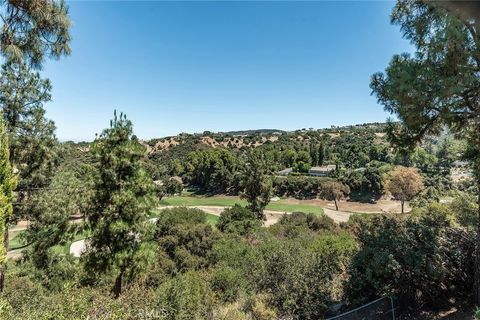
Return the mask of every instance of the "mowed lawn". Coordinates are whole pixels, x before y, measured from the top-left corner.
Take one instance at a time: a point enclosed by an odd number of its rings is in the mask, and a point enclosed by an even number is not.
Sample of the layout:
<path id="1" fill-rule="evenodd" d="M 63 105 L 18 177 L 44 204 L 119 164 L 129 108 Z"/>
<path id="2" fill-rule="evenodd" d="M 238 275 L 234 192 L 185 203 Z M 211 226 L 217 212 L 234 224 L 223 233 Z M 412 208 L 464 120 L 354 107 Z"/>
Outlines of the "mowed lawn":
<path id="1" fill-rule="evenodd" d="M 161 201 L 161 206 L 223 206 L 227 207 L 237 204 L 244 206 L 247 205 L 247 202 L 237 197 L 213 196 L 208 196 L 204 197 L 200 196 L 175 196 L 166 198 Z M 294 204 L 288 203 L 284 200 L 279 200 L 271 203 L 267 206 L 267 210 L 283 212 L 303 212 L 308 213 L 323 214 L 323 210 L 321 207 L 310 204 Z"/>

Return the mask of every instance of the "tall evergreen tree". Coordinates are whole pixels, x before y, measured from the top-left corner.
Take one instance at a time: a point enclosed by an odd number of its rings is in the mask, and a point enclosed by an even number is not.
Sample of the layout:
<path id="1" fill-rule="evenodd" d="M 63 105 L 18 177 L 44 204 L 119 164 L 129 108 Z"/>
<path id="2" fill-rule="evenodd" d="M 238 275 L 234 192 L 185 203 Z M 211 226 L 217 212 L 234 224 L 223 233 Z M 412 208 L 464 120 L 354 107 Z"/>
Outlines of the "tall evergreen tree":
<path id="1" fill-rule="evenodd" d="M 8 225 L 13 208 L 12 203 L 13 193 L 16 183 L 16 177 L 14 176 L 12 167 L 9 158 L 8 137 L 4 123 L 0 118 L 0 239 L 8 238 Z M 0 291 L 4 290 L 3 289 L 5 266 L 4 264 L 6 256 L 8 241 L 1 241 L 2 245 L 0 245 Z"/>
<path id="2" fill-rule="evenodd" d="M 42 187 L 48 184 L 49 177 L 51 177 L 54 165 L 54 152 L 56 143 L 54 122 L 45 117 L 44 103 L 51 101 L 51 85 L 49 80 L 42 80 L 38 72 L 32 72 L 25 64 L 7 63 L 2 66 L 2 72 L 0 76 L 0 109 L 7 126 L 10 145 L 10 157 L 12 165 L 19 170 L 19 190 L 34 187 Z"/>
<path id="3" fill-rule="evenodd" d="M 310 152 L 311 162 L 312 166 L 318 166 L 319 164 L 319 148 L 316 140 L 315 140 L 311 142 L 310 147 Z"/>
<path id="4" fill-rule="evenodd" d="M 241 187 L 243 190 L 240 195 L 242 199 L 246 199 L 248 202 L 247 208 L 254 212 L 259 219 L 266 219 L 263 211 L 270 201 L 272 194 L 272 182 L 268 175 L 268 167 L 266 163 L 265 156 L 262 152 L 258 152 L 254 150 L 248 154 L 247 161 L 241 177 Z"/>
<path id="5" fill-rule="evenodd" d="M 323 165 L 325 161 L 326 156 L 325 151 L 325 146 L 323 142 L 322 141 L 319 145 L 318 150 L 318 163 L 319 165 Z"/>
<path id="6" fill-rule="evenodd" d="M 85 268 L 94 273 L 111 273 L 115 278 L 115 283 L 113 291 L 117 298 L 121 293 L 123 284 L 129 271 L 133 269 L 136 263 L 135 259 L 136 255 L 141 249 L 143 239 L 145 235 L 146 219 L 154 205 L 155 193 L 153 181 L 142 168 L 141 160 L 145 155 L 147 149 L 134 138 L 132 124 L 122 113 L 118 118 L 115 112 L 114 118 L 111 122 L 110 128 L 104 130 L 102 134 L 94 141 L 93 152 L 98 162 L 98 177 L 95 181 L 92 210 L 87 214 L 88 223 L 92 233 L 85 258 Z"/>
<path id="7" fill-rule="evenodd" d="M 55 163 L 55 147 L 57 142 L 54 134 L 55 128 L 53 121 L 46 119 L 43 104 L 51 99 L 50 93 L 51 87 L 49 80 L 42 80 L 39 74 L 30 70 L 25 64 L 8 62 L 2 66 L 2 72 L 0 76 L 0 110 L 6 125 L 8 135 L 10 160 L 11 166 L 18 171 L 17 199 L 14 213 L 8 216 L 10 223 L 23 216 L 31 209 L 33 204 L 27 190 L 33 188 L 41 188 L 47 186 L 53 174 Z M 4 238 L 4 247 L 8 247 L 9 239 L 7 231 Z M 4 277 L 0 270 L 0 287 L 3 286 Z"/>
<path id="8" fill-rule="evenodd" d="M 27 213 L 26 217 L 30 222 L 25 233 L 25 239 L 30 246 L 25 255 L 33 264 L 35 268 L 47 272 L 63 257 L 55 252 L 52 248 L 57 245 L 63 245 L 72 240 L 75 234 L 81 231 L 81 224 L 71 223 L 71 219 L 73 215 L 85 216 L 89 212 L 92 195 L 94 170 L 92 164 L 82 159 L 81 155 L 76 159 L 72 159 L 72 155 L 64 156 L 63 163 L 56 171 L 48 188 L 31 192 L 32 203 Z M 68 152 L 64 146 L 63 152 Z"/>
<path id="9" fill-rule="evenodd" d="M 0 52 L 8 61 L 12 61 L 17 63 L 24 62 L 37 68 L 40 68 L 45 56 L 56 58 L 70 54 L 71 50 L 69 45 L 71 39 L 69 31 L 71 23 L 68 13 L 68 9 L 64 1 L 48 0 L 0 0 L 0 16 L 2 23 L 2 30 L 0 33 Z"/>
<path id="10" fill-rule="evenodd" d="M 426 1 L 398 0 L 392 14 L 392 23 L 400 26 L 404 36 L 416 47 L 415 55 L 403 54 L 394 56 L 385 72 L 376 74 L 372 78 L 371 86 L 380 103 L 384 105 L 386 110 L 396 115 L 402 125 L 390 124 L 388 132 L 391 141 L 399 147 L 411 147 L 427 135 L 438 135 L 446 126 L 457 135 L 462 136 L 469 141 L 469 151 L 465 156 L 470 159 L 475 173 L 478 190 L 478 201 L 480 205 L 480 48 L 480 17 L 469 10 L 463 10 L 468 3 L 460 1 Z M 480 224 L 478 224 L 475 276 L 476 302 L 480 304 Z"/>

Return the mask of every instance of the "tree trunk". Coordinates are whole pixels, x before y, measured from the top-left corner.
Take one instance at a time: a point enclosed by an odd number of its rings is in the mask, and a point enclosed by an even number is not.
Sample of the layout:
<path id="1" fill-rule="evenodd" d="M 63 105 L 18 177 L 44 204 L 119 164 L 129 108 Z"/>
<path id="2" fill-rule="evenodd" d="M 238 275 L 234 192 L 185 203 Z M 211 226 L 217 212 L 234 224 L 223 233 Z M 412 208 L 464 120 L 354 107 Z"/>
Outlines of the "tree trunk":
<path id="1" fill-rule="evenodd" d="M 402 199 L 401 204 L 401 212 L 403 215 L 404 211 L 404 202 Z"/>
<path id="2" fill-rule="evenodd" d="M 2 223 L 5 223 L 5 232 L 3 242 L 4 247 L 7 253 L 8 250 L 9 244 L 8 222 L 8 218 Z M 4 286 L 5 276 L 6 268 L 6 264 L 4 264 L 0 266 L 0 292 L 3 292 Z"/>
<path id="3" fill-rule="evenodd" d="M 125 269 L 121 268 L 120 272 L 115 281 L 115 284 L 113 289 L 114 297 L 117 298 L 119 297 L 122 292 L 122 285 L 124 270 Z"/>
<path id="4" fill-rule="evenodd" d="M 336 207 L 336 211 L 338 211 L 339 207 L 338 209 L 337 199 L 334 199 L 335 207 Z"/>

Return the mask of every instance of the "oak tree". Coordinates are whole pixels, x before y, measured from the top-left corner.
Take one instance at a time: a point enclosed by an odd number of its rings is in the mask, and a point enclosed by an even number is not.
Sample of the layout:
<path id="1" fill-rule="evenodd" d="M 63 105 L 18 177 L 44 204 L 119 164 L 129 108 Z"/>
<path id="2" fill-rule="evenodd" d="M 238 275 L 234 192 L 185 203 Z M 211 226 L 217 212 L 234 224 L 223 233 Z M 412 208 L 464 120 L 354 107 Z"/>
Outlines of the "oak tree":
<path id="1" fill-rule="evenodd" d="M 417 169 L 413 168 L 402 167 L 398 167 L 390 173 L 389 179 L 387 183 L 387 189 L 392 195 L 395 199 L 401 201 L 401 212 L 404 213 L 404 205 L 405 201 L 410 201 L 424 189 L 423 179 Z"/>

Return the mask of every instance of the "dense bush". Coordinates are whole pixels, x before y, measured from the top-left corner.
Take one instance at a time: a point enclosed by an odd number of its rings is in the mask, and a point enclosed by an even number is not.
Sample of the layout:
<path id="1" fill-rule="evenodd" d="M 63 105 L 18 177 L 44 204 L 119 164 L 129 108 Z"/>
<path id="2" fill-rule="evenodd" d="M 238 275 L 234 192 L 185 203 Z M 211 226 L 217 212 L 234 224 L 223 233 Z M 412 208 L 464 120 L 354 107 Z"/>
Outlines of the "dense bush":
<path id="1" fill-rule="evenodd" d="M 275 225 L 271 226 L 269 231 L 276 235 L 278 237 L 287 237 L 292 238 L 302 236 L 308 236 L 310 232 L 327 231 L 333 231 L 338 228 L 333 219 L 325 215 L 319 215 L 311 213 L 307 214 L 300 212 L 293 212 L 295 213 L 283 215 Z"/>
<path id="2" fill-rule="evenodd" d="M 329 307 L 342 296 L 341 284 L 351 256 L 355 250 L 355 241 L 348 235 L 324 234 L 307 240 L 303 239 L 287 240 L 273 240 L 265 241 L 256 248 L 256 257 L 249 267 L 250 280 L 258 292 L 273 293 L 269 303 L 281 314 L 303 319 L 316 319 L 321 318 Z"/>
<path id="3" fill-rule="evenodd" d="M 328 178 L 321 178 L 301 176 L 290 176 L 286 177 L 276 177 L 273 181 L 274 193 L 279 196 L 283 196 L 294 197 L 300 199 L 307 199 L 316 198 L 321 192 L 325 183 L 333 180 Z"/>
<path id="4" fill-rule="evenodd" d="M 140 318 L 144 315 L 149 314 L 156 308 L 154 292 L 148 288 L 132 286 L 125 291 L 119 299 L 114 299 L 109 290 L 102 287 L 91 288 L 87 287 L 79 288 L 66 285 L 61 292 L 49 292 L 36 284 L 26 277 L 9 278 L 9 285 L 0 296 L 0 319 L 11 320 L 41 320 L 58 319 L 62 320 L 105 319 L 113 319 L 126 320 Z"/>
<path id="5" fill-rule="evenodd" d="M 455 197 L 450 205 L 452 211 L 456 218 L 457 222 L 461 225 L 466 227 L 475 228 L 478 224 L 478 205 L 476 197 L 472 194 L 466 193 L 461 192 Z"/>
<path id="6" fill-rule="evenodd" d="M 393 216 L 374 216 L 367 219 L 357 218 L 354 226 L 360 249 L 353 259 L 350 269 L 350 281 L 348 285 L 347 292 L 351 302 L 364 302 L 383 295 L 395 295 L 407 303 L 411 307 L 426 304 L 430 306 L 438 306 L 443 302 L 447 302 L 450 297 L 460 300 L 471 291 L 473 276 L 473 253 L 474 243 L 473 234 L 454 226 L 449 210 L 438 205 L 429 208 L 411 218 L 400 218 Z"/>
<path id="7" fill-rule="evenodd" d="M 231 208 L 227 208 L 221 215 L 216 225 L 219 230 L 223 232 L 229 233 L 233 233 L 241 235 L 246 235 L 251 233 L 261 227 L 262 223 L 251 210 L 236 204 L 236 205 Z"/>
<path id="8" fill-rule="evenodd" d="M 157 309 L 162 319 L 171 320 L 198 320 L 211 319 L 213 315 L 214 301 L 214 297 L 207 281 L 199 274 L 195 272 L 189 272 L 187 273 L 178 275 L 161 285 L 157 294 Z"/>
<path id="9" fill-rule="evenodd" d="M 184 177 L 187 183 L 193 186 L 197 187 L 206 192 L 221 193 L 235 192 L 238 184 L 239 158 L 234 155 L 234 153 L 226 149 L 207 149 L 205 150 L 197 151 L 190 153 L 185 161 L 185 170 Z"/>
<path id="10" fill-rule="evenodd" d="M 209 254 L 214 244 L 222 235 L 210 225 L 206 223 L 206 214 L 197 209 L 179 208 L 164 210 L 157 223 L 157 227 L 156 240 L 159 246 L 160 251 L 158 257 L 162 265 L 172 273 L 182 272 L 186 272 L 190 270 L 199 270 L 209 266 Z"/>

